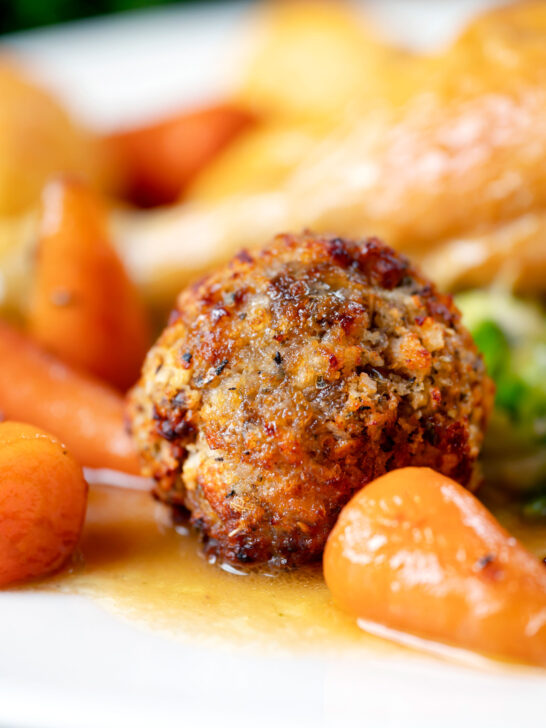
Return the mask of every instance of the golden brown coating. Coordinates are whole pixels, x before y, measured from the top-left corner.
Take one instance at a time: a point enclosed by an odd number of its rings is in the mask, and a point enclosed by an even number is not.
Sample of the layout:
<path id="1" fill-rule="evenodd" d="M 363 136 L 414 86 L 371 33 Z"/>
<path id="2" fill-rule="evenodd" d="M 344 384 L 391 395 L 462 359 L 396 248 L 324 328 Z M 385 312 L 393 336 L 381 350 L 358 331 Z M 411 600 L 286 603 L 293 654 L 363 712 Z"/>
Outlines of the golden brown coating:
<path id="1" fill-rule="evenodd" d="M 482 361 L 449 296 L 442 295 L 409 262 L 376 239 L 354 241 L 306 233 L 300 236 L 280 235 L 259 253 L 242 252 L 227 266 L 181 293 L 169 324 L 146 358 L 141 379 L 131 394 L 129 407 L 133 434 L 144 463 L 144 472 L 156 478 L 158 498 L 190 509 L 193 523 L 203 532 L 209 551 L 228 561 L 246 564 L 270 561 L 283 566 L 301 564 L 319 557 L 340 509 L 358 488 L 386 471 L 407 465 L 429 465 L 469 487 L 492 401 L 492 388 Z"/>

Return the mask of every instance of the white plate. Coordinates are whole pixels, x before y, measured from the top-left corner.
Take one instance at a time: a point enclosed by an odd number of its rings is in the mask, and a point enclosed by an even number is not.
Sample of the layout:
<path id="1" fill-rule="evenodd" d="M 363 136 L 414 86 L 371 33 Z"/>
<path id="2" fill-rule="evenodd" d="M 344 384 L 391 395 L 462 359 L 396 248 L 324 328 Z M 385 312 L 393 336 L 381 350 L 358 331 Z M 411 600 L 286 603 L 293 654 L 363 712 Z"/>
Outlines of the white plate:
<path id="1" fill-rule="evenodd" d="M 356 654 L 260 655 L 250 650 L 213 649 L 182 644 L 109 613 L 82 597 L 31 592 L 5 592 L 0 595 L 0 725 L 12 728 L 56 728 L 194 725 L 283 727 L 330 726 L 481 726 L 520 726 L 543 723 L 546 680 L 538 671 L 482 670 L 400 652 L 373 653 L 364 649 Z M 12 36 L 3 40 L 86 121 L 106 129 L 150 117 L 176 106 L 205 102 L 228 92 L 245 52 L 243 27 L 248 7 L 244 2 L 192 8 L 169 8 Z M 460 22 L 486 2 L 376 2 L 370 7 L 392 36 L 417 46 L 435 44 L 455 32 Z"/>

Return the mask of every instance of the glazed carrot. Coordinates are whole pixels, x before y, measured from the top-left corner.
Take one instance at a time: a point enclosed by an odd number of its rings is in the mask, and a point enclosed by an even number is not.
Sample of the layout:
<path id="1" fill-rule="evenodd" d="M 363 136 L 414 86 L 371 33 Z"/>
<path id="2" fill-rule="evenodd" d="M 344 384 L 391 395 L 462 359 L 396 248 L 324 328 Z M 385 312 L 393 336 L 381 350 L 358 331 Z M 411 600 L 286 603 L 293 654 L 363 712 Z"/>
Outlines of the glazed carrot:
<path id="1" fill-rule="evenodd" d="M 107 144 L 119 166 L 121 178 L 125 180 L 126 193 L 130 200 L 141 206 L 149 206 L 173 203 L 191 179 L 224 147 L 238 134 L 252 123 L 252 117 L 248 112 L 234 106 L 221 105 L 193 112 L 184 112 L 150 125 L 117 133 L 107 138 Z"/>
<path id="2" fill-rule="evenodd" d="M 324 575 L 335 601 L 355 617 L 400 631 L 474 650 L 546 665 L 546 568 L 503 529 L 488 510 L 471 494 L 452 480 L 427 468 L 404 468 L 382 476 L 359 491 L 343 510 L 328 540 L 324 556 Z"/>
<path id="3" fill-rule="evenodd" d="M 48 430 L 65 443 L 72 454 L 82 465 L 97 468 L 109 468 L 135 474 L 139 473 L 138 461 L 131 441 L 124 427 L 124 399 L 119 393 L 99 381 L 75 371 L 41 349 L 30 339 L 0 321 L 0 412 L 4 418 L 23 421 Z"/>
<path id="4" fill-rule="evenodd" d="M 135 382 L 150 341 L 150 334 L 147 316 L 136 289 L 109 240 L 106 225 L 106 214 L 98 198 L 84 185 L 72 180 L 57 180 L 47 185 L 44 191 L 39 232 L 39 245 L 34 284 L 30 299 L 29 316 L 29 329 L 33 337 L 44 347 L 71 365 L 91 373 L 124 390 Z"/>
<path id="5" fill-rule="evenodd" d="M 30 425 L 13 422 L 0 423 L 0 586 L 25 579 L 44 575 L 61 567 L 74 550 L 80 535 L 86 509 L 87 487 L 81 468 L 59 440 L 44 431 Z"/>

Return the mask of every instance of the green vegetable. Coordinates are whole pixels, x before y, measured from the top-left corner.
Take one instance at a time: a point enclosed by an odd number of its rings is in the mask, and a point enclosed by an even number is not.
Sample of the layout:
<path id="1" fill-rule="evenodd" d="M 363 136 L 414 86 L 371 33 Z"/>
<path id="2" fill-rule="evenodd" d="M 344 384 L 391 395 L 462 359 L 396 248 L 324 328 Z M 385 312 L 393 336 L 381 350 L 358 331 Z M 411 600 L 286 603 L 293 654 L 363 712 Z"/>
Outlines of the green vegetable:
<path id="1" fill-rule="evenodd" d="M 510 346 L 507 338 L 501 327 L 494 321 L 490 319 L 485 319 L 477 324 L 472 333 L 475 342 L 484 357 L 488 371 L 495 380 L 501 375 L 507 358 L 510 354 Z"/>
<path id="2" fill-rule="evenodd" d="M 463 313 L 463 318 L 484 357 L 489 372 L 496 384 L 495 408 L 484 445 L 483 460 L 484 471 L 487 479 L 513 489 L 529 491 L 546 485 L 546 314 L 539 304 L 521 300 L 507 294 L 483 291 L 472 291 L 457 296 L 457 302 Z"/>
<path id="3" fill-rule="evenodd" d="M 0 32 L 4 33 L 33 27 L 53 24 L 86 17 L 169 4 L 184 2 L 184 0 L 13 0 L 12 2 L 4 3 L 0 15 Z"/>
<path id="4" fill-rule="evenodd" d="M 523 506 L 522 511 L 525 517 L 531 520 L 542 519 L 546 519 L 546 493 L 541 493 L 528 500 Z"/>

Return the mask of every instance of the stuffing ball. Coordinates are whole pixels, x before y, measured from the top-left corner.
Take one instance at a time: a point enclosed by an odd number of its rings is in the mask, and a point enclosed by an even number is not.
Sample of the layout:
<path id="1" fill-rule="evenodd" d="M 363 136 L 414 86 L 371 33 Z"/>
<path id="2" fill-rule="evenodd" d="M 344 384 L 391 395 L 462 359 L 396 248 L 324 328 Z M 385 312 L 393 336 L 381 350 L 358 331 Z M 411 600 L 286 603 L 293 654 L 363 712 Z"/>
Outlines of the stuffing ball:
<path id="1" fill-rule="evenodd" d="M 475 482 L 474 467 L 493 400 L 493 389 L 482 360 L 450 297 L 442 294 L 404 258 L 374 238 L 358 241 L 308 234 L 277 236 L 262 252 L 239 254 L 226 266 L 181 293 L 169 323 L 145 361 L 141 379 L 130 395 L 129 412 L 133 435 L 144 464 L 144 473 L 157 479 L 156 495 L 164 502 L 190 510 L 192 523 L 202 532 L 207 552 L 227 562 L 246 565 L 268 562 L 281 566 L 295 566 L 319 558 L 342 506 L 365 484 L 389 470 L 410 465 L 431 467 L 471 488 Z"/>

